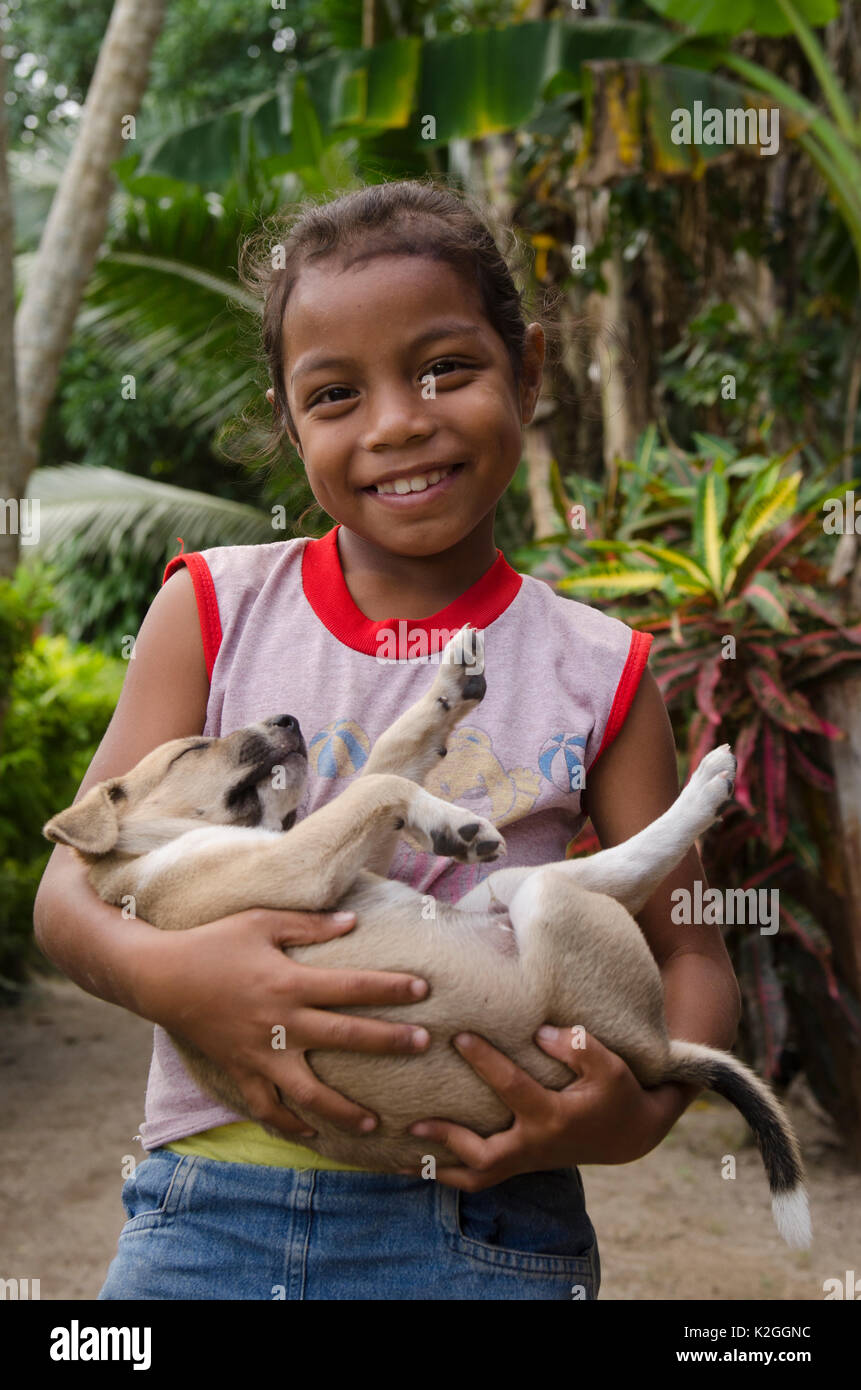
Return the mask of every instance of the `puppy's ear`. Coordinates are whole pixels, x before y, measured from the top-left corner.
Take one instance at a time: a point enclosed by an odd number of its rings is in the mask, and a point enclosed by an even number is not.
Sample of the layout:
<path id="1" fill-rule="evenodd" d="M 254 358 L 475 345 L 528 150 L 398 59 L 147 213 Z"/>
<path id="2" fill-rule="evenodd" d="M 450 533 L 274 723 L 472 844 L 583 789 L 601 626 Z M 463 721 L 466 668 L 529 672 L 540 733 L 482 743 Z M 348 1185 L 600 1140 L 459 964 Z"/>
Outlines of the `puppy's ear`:
<path id="1" fill-rule="evenodd" d="M 108 853 L 116 844 L 119 832 L 119 823 L 114 807 L 109 797 L 107 784 L 100 784 L 93 788 L 79 801 L 54 817 L 44 825 L 42 833 L 48 839 L 71 847 L 86 855 L 102 855 Z"/>

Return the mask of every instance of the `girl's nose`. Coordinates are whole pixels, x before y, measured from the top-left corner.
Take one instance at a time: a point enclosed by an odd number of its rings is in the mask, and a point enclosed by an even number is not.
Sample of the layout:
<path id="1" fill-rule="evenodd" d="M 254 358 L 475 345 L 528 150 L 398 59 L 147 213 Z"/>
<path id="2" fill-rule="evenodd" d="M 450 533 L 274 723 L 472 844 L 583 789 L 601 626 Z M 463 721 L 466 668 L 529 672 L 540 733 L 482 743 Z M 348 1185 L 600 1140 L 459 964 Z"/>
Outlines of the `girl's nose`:
<path id="1" fill-rule="evenodd" d="M 434 433 L 435 427 L 431 400 L 423 399 L 421 386 L 417 382 L 402 386 L 382 388 L 372 392 L 368 414 L 369 422 L 364 434 L 363 445 L 369 451 L 382 446 L 401 447 L 413 440 L 427 439 Z"/>

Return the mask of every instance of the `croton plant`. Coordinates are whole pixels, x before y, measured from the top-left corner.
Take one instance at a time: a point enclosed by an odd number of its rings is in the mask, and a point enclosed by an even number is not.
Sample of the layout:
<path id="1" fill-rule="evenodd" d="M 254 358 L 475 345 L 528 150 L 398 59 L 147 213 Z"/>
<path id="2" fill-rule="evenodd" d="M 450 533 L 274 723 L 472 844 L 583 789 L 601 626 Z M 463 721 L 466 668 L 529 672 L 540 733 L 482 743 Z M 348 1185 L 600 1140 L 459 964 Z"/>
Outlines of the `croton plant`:
<path id="1" fill-rule="evenodd" d="M 826 579 L 836 540 L 824 528 L 826 500 L 841 499 L 852 483 L 830 486 L 821 468 L 802 468 L 799 449 L 783 457 L 737 456 L 726 442 L 698 435 L 698 455 L 661 446 L 653 427 L 641 439 L 635 459 L 624 463 L 605 486 L 553 472 L 554 495 L 561 521 L 559 534 L 515 552 L 512 563 L 551 583 L 562 595 L 608 609 L 633 627 L 655 634 L 649 662 L 671 714 L 685 782 L 710 748 L 729 741 L 739 761 L 733 801 L 717 834 L 709 832 L 701 847 L 709 884 L 723 888 L 778 888 L 779 930 L 773 936 L 748 925 L 723 925 L 745 999 L 745 1034 L 765 1076 L 779 1078 L 784 1051 L 792 1042 L 787 993 L 825 997 L 854 1045 L 861 1044 L 861 1007 L 835 966 L 831 941 L 813 909 L 828 839 L 824 797 L 833 787 L 828 745 L 846 736 L 814 708 L 815 692 L 823 680 L 861 660 L 861 624 L 847 625 Z M 568 849 L 571 855 L 593 852 L 598 842 L 589 827 Z"/>

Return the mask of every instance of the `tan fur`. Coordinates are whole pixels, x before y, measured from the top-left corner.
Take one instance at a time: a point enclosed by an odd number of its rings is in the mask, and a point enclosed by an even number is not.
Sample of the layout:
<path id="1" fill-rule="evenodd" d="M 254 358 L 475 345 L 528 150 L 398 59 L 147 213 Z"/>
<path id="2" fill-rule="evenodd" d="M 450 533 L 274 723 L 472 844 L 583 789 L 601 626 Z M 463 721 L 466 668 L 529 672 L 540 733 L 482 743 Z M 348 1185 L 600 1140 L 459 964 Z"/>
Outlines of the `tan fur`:
<path id="1" fill-rule="evenodd" d="M 633 916 L 715 817 L 731 791 L 735 762 L 726 746 L 709 754 L 669 812 L 625 844 L 583 860 L 495 871 L 455 906 L 439 903 L 385 876 L 399 833 L 424 848 L 469 862 L 496 858 L 505 845 L 494 824 L 423 789 L 438 779 L 441 755 L 456 756 L 455 727 L 484 695 L 481 634 L 467 627 L 446 648 L 430 691 L 378 740 L 363 771 L 337 798 L 285 832 L 280 825 L 300 802 L 307 771 L 307 751 L 295 721 L 269 720 L 218 739 L 175 739 L 152 752 L 125 776 L 100 784 L 45 826 L 47 837 L 73 846 L 89 865 L 89 880 L 107 902 L 134 899 L 136 915 L 163 930 L 180 930 L 252 907 L 357 911 L 357 927 L 345 937 L 289 950 L 293 959 L 317 966 L 411 972 L 429 980 L 430 995 L 418 1004 L 349 1010 L 354 1013 L 424 1025 L 433 1039 L 425 1053 L 407 1056 L 314 1050 L 307 1058 L 321 1080 L 376 1112 L 381 1123 L 369 1137 L 349 1134 L 284 1097 L 291 1109 L 318 1131 L 308 1146 L 330 1158 L 384 1171 L 418 1166 L 427 1155 L 452 1163 L 448 1150 L 404 1133 L 415 1119 L 437 1114 L 488 1135 L 511 1122 L 509 1110 L 452 1047 L 451 1038 L 462 1029 L 479 1033 L 549 1088 L 571 1084 L 572 1072 L 531 1042 L 540 1024 L 580 1025 L 624 1059 L 644 1087 L 682 1076 L 719 1088 L 718 1073 L 754 1094 L 778 1134 L 778 1156 L 791 1173 L 801 1166 L 789 1123 L 763 1083 L 727 1053 L 669 1040 L 659 968 Z M 191 1073 L 205 1089 L 238 1113 L 252 1117 L 232 1080 L 180 1037 L 174 1039 Z M 494 803 L 504 816 L 514 783 L 502 773 Z M 798 1184 L 771 1173 L 773 1191 L 795 1190 Z M 447 785 L 459 785 L 456 769 L 446 765 Z"/>

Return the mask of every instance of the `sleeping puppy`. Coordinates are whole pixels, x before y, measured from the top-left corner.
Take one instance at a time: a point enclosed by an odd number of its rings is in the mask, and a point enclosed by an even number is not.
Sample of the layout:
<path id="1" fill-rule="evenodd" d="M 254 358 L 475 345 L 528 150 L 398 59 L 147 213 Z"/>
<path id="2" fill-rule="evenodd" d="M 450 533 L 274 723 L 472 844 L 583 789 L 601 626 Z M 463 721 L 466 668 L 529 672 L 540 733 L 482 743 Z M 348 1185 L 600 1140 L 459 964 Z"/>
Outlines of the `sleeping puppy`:
<path id="1" fill-rule="evenodd" d="M 327 1158 L 383 1171 L 417 1168 L 429 1154 L 441 1165 L 458 1162 L 445 1147 L 407 1134 L 408 1125 L 434 1113 L 488 1136 L 513 1119 L 503 1102 L 449 1044 L 458 1031 L 476 1031 L 546 1087 L 570 1085 L 572 1070 L 540 1050 L 531 1039 L 541 1023 L 582 1027 L 623 1058 L 644 1088 L 676 1080 L 715 1090 L 739 1108 L 755 1134 L 768 1176 L 776 1225 L 789 1245 L 809 1245 L 810 1227 L 799 1149 L 788 1119 L 767 1086 L 726 1051 L 668 1038 L 660 971 L 634 916 L 721 810 L 732 790 L 736 764 L 727 744 L 708 753 L 670 810 L 627 842 L 582 860 L 494 871 L 454 906 L 436 901 L 430 921 L 422 894 L 386 875 L 399 835 L 406 830 L 425 850 L 466 862 L 496 860 L 505 843 L 492 823 L 427 792 L 421 784 L 446 752 L 446 738 L 484 696 L 482 633 L 467 626 L 448 643 L 429 691 L 378 739 L 362 772 L 332 801 L 294 825 L 307 774 L 307 751 L 297 720 L 286 714 L 218 738 L 191 737 L 170 741 L 144 757 L 128 774 L 102 782 L 44 826 L 46 837 L 74 848 L 89 867 L 89 881 L 104 900 L 117 905 L 132 898 L 136 915 L 162 930 L 181 930 L 253 907 L 315 911 L 352 909 L 358 917 L 353 932 L 330 941 L 288 948 L 293 959 L 318 966 L 416 973 L 431 984 L 419 1016 L 432 1038 L 425 1052 L 410 1057 L 316 1050 L 307 1059 L 322 1081 L 378 1113 L 379 1127 L 368 1136 L 351 1135 L 287 1098 L 291 1110 L 317 1131 L 308 1146 Z M 194 1079 L 229 1109 L 253 1119 L 236 1084 L 187 1041 L 173 1039 Z M 354 1013 L 414 1023 L 416 1005 L 356 1007 Z"/>

